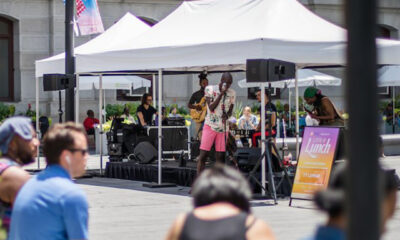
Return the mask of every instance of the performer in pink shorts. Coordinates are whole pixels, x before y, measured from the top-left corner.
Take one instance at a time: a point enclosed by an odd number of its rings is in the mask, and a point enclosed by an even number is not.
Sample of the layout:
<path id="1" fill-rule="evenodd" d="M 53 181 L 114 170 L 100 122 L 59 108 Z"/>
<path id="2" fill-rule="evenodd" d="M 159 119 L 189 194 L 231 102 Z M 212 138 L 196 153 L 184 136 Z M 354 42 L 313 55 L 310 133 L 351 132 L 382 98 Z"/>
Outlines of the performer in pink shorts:
<path id="1" fill-rule="evenodd" d="M 207 113 L 203 129 L 200 148 L 200 153 L 197 165 L 197 171 L 198 175 L 205 167 L 205 160 L 209 151 L 215 143 L 216 159 L 217 162 L 223 162 L 226 145 L 225 141 L 229 128 L 229 124 L 225 121 L 232 115 L 236 94 L 234 90 L 230 89 L 232 82 L 232 77 L 230 73 L 227 72 L 222 75 L 220 83 L 217 85 L 210 85 L 205 88 L 205 96 L 207 104 Z"/>

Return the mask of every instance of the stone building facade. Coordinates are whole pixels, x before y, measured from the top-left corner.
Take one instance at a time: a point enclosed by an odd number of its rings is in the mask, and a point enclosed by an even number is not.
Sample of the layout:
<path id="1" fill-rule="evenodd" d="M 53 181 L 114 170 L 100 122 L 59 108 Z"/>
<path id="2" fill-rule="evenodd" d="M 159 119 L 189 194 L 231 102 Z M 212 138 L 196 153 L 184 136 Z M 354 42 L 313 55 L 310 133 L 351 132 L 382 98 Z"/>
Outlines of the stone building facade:
<path id="1" fill-rule="evenodd" d="M 17 107 L 17 112 L 25 112 L 29 103 L 34 107 L 35 99 L 35 61 L 57 54 L 64 51 L 64 8 L 62 0 L 0 0 L 0 101 L 13 104 Z M 109 27 L 126 13 L 130 12 L 150 23 L 156 23 L 173 11 L 183 1 L 175 0 L 98 0 L 100 11 L 105 28 Z M 192 92 L 198 90 L 198 80 L 196 75 L 183 75 L 179 76 L 167 76 L 164 86 L 164 98 L 166 103 L 176 103 L 180 105 L 185 105 Z M 380 34 L 385 37 L 398 39 L 400 26 L 400 1 L 394 0 L 381 0 L 379 11 Z M 344 26 L 343 9 L 343 2 L 339 0 L 300 0 L 303 4 L 318 15 L 340 26 Z M 40 98 L 40 113 L 56 118 L 58 110 L 58 94 L 51 92 L 43 92 L 41 85 Z M 80 118 L 83 119 L 87 109 L 97 110 L 98 94 L 95 90 L 80 92 Z M 329 96 L 330 94 L 342 109 L 342 88 L 322 88 Z M 247 103 L 253 101 L 247 99 L 247 90 L 238 88 L 237 84 L 233 84 L 240 101 Z M 117 102 L 117 92 L 109 89 L 106 93 L 106 102 L 111 103 Z M 342 69 L 325 69 L 321 71 L 344 78 Z M 96 36 L 89 36 L 87 37 L 76 37 L 75 42 L 78 46 Z M 210 84 L 214 84 L 218 82 L 220 74 L 213 74 L 209 76 Z M 235 81 L 245 78 L 244 72 L 234 75 Z M 287 98 L 287 90 L 282 90 L 281 98 Z"/>

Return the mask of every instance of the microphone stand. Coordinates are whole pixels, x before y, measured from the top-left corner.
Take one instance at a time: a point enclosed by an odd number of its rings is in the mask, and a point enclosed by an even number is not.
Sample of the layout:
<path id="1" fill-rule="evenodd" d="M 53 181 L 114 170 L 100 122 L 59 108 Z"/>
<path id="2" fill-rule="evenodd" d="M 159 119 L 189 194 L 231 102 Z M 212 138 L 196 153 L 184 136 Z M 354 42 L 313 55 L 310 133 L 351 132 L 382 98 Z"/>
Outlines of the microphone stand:
<path id="1" fill-rule="evenodd" d="M 228 120 L 227 118 L 224 122 L 224 135 L 225 153 L 224 157 L 225 165 L 227 160 L 226 154 L 227 156 L 227 152 L 229 154 L 227 143 L 227 136 L 228 132 L 226 128 L 226 123 Z M 222 102 L 222 109 L 223 115 L 226 115 L 225 105 L 226 93 L 225 91 Z"/>

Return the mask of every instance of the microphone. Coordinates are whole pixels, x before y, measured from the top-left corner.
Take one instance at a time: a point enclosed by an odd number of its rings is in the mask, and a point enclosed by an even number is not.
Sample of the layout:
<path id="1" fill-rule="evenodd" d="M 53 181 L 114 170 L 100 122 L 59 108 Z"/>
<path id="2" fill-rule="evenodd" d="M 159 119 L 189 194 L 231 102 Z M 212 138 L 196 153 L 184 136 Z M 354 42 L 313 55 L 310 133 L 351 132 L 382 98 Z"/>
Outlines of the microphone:
<path id="1" fill-rule="evenodd" d="M 228 84 L 224 83 L 222 85 L 222 90 L 226 91 L 225 90 L 227 89 L 227 85 Z"/>

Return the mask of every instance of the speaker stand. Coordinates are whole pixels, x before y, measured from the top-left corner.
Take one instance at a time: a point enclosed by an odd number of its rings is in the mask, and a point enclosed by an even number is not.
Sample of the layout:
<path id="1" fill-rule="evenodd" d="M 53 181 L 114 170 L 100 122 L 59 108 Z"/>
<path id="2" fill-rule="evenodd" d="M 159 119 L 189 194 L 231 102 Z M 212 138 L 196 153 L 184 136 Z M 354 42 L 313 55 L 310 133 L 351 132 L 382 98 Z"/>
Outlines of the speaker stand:
<path id="1" fill-rule="evenodd" d="M 63 117 L 62 104 L 61 90 L 59 90 L 59 108 L 58 112 L 59 116 L 59 123 L 62 123 L 63 122 L 62 115 Z"/>

